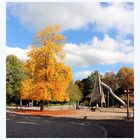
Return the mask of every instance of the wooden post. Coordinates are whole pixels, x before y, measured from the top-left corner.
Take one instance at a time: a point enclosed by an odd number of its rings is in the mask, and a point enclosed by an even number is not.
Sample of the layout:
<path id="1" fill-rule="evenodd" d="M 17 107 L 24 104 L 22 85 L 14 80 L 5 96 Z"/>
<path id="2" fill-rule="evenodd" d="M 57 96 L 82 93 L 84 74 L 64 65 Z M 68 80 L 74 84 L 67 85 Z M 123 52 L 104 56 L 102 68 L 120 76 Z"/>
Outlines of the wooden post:
<path id="1" fill-rule="evenodd" d="M 108 92 L 108 109 L 109 107 L 109 90 Z"/>
<path id="2" fill-rule="evenodd" d="M 114 96 L 112 101 L 113 103 L 113 110 L 114 108 Z"/>
<path id="3" fill-rule="evenodd" d="M 128 89 L 124 91 L 127 95 L 127 119 L 129 119 L 129 94 L 130 90 Z"/>
<path id="4" fill-rule="evenodd" d="M 127 90 L 127 119 L 129 119 L 129 90 Z"/>
<path id="5" fill-rule="evenodd" d="M 101 101 L 101 107 L 103 110 L 103 103 Z"/>

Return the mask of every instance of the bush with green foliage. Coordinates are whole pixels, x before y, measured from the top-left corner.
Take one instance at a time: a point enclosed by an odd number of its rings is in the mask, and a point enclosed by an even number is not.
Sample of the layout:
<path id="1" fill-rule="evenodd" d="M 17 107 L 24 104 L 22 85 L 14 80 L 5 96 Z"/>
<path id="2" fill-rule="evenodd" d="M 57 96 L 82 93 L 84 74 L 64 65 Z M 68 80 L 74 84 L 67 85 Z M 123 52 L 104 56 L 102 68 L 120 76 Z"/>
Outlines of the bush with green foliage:
<path id="1" fill-rule="evenodd" d="M 6 98 L 7 104 L 13 103 L 17 103 L 19 99 L 20 94 L 19 96 L 20 85 L 22 80 L 23 79 L 25 78 L 25 74 L 22 67 L 23 66 L 23 62 L 20 60 L 14 55 L 9 55 L 8 57 L 7 55 L 6 62 Z"/>

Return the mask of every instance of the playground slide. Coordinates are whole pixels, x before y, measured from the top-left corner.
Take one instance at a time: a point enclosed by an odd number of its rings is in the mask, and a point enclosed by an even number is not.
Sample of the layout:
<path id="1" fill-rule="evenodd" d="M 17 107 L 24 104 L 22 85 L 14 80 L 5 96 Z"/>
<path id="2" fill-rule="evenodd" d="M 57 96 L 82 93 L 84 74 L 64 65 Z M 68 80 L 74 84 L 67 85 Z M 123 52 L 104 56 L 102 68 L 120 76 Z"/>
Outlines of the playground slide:
<path id="1" fill-rule="evenodd" d="M 112 89 L 107 85 L 105 83 L 101 82 L 101 84 L 109 90 L 112 96 L 116 99 L 123 105 L 126 107 L 126 103 L 121 99 L 113 93 Z"/>

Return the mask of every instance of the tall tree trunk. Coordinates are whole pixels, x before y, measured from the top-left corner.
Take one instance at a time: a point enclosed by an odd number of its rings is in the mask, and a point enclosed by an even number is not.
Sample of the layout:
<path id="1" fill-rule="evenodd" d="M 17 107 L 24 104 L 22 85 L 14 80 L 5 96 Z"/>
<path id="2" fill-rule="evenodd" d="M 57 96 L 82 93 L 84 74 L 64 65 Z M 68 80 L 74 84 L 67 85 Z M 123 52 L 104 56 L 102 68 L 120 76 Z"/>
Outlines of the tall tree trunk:
<path id="1" fill-rule="evenodd" d="M 40 110 L 43 111 L 44 109 L 45 101 L 43 99 L 40 104 Z"/>

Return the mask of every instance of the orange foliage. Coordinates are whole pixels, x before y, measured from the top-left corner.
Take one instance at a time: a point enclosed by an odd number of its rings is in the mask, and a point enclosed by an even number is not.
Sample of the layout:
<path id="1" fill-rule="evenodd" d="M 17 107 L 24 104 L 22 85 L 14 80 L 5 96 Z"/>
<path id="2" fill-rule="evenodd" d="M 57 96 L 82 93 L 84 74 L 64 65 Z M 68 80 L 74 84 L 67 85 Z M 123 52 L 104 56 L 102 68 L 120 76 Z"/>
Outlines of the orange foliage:
<path id="1" fill-rule="evenodd" d="M 64 37 L 58 33 L 59 31 L 59 27 L 57 26 L 49 26 L 49 27 L 40 32 L 36 35 L 39 42 L 41 46 L 37 47 L 33 46 L 28 54 L 29 59 L 27 61 L 24 66 L 25 70 L 26 71 L 28 75 L 28 79 L 22 82 L 21 89 L 21 99 L 45 100 L 65 101 L 69 100 L 66 90 L 67 89 L 69 84 L 72 79 L 72 74 L 71 69 L 70 67 L 65 65 L 63 61 L 64 59 L 64 54 L 62 50 L 63 48 Z"/>
<path id="2" fill-rule="evenodd" d="M 127 88 L 133 88 L 134 86 L 134 73 L 133 69 L 132 69 L 129 67 L 122 67 L 119 71 L 117 75 L 119 83 L 122 87 Z"/>

